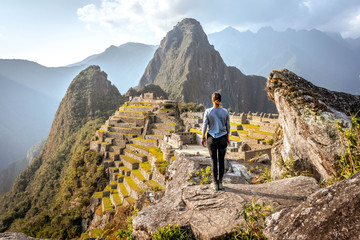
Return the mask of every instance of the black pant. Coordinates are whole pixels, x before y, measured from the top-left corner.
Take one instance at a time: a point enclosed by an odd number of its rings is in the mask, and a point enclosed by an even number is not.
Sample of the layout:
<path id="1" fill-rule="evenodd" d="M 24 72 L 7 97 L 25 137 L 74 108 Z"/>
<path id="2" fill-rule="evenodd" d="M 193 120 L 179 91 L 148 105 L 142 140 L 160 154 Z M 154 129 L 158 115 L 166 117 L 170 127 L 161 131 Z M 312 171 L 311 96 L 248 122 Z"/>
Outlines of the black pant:
<path id="1" fill-rule="evenodd" d="M 227 135 L 217 138 L 212 137 L 211 135 L 207 134 L 207 146 L 211 157 L 213 162 L 213 166 L 212 171 L 213 169 L 213 174 L 214 182 L 219 183 L 221 183 L 223 178 L 224 172 L 224 159 L 226 151 L 227 143 Z M 219 165 L 219 174 L 218 171 L 218 163 Z"/>

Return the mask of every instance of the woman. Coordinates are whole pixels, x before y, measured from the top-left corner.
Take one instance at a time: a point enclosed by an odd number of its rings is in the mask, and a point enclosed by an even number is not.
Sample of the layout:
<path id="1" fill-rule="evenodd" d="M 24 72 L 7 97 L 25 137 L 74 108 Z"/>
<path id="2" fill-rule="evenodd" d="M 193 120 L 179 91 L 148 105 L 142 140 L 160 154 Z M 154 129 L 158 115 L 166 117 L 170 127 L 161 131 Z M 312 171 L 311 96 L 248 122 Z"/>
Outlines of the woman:
<path id="1" fill-rule="evenodd" d="M 206 110 L 204 114 L 204 121 L 202 131 L 202 140 L 201 144 L 205 147 L 206 140 L 205 134 L 208 127 L 207 136 L 207 146 L 211 157 L 213 162 L 213 183 L 216 190 L 222 190 L 222 183 L 224 172 L 224 159 L 226 151 L 226 148 L 229 143 L 230 131 L 230 119 L 228 111 L 225 109 L 220 107 L 221 99 L 220 93 L 214 92 L 212 96 L 213 107 Z"/>

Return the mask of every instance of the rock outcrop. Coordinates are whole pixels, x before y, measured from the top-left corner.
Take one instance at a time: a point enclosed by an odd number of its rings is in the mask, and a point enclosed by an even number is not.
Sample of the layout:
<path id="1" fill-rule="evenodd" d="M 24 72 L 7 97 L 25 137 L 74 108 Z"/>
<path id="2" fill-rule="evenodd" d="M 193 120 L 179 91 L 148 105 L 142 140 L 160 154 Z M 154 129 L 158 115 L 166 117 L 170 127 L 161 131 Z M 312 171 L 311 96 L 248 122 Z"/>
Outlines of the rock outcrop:
<path id="1" fill-rule="evenodd" d="M 314 179 L 307 177 L 299 177 L 281 180 L 265 184 L 256 185 L 242 184 L 225 184 L 225 191 L 215 191 L 208 185 L 188 185 L 186 181 L 190 173 L 194 170 L 207 165 L 210 159 L 203 156 L 188 155 L 181 153 L 173 164 L 169 166 L 169 180 L 165 196 L 155 204 L 149 206 L 140 212 L 138 216 L 133 221 L 134 235 L 140 239 L 150 239 L 152 233 L 156 232 L 158 228 L 170 224 L 176 224 L 189 227 L 198 239 L 220 239 L 230 235 L 237 223 L 243 223 L 243 204 L 250 205 L 253 199 L 257 203 L 264 202 L 272 206 L 277 211 L 290 207 L 295 207 L 307 199 L 307 196 L 319 189 Z"/>
<path id="2" fill-rule="evenodd" d="M 156 51 L 153 58 L 149 63 L 137 87 L 141 88 L 147 84 L 155 84 L 160 86 L 163 90 L 169 94 L 169 98 L 187 102 L 203 103 L 206 107 L 211 106 L 211 94 L 215 91 L 220 91 L 223 95 L 222 103 L 225 107 L 229 107 L 236 112 L 277 112 L 273 103 L 267 99 L 265 88 L 266 79 L 259 76 L 247 76 L 242 73 L 236 67 L 227 67 L 220 55 L 209 42 L 199 22 L 194 19 L 184 19 L 171 30 L 161 42 L 159 47 Z"/>
<path id="3" fill-rule="evenodd" d="M 267 219 L 265 233 L 269 239 L 310 239 L 326 239 L 351 240 L 360 239 L 360 177 L 360 173 L 356 173 L 353 177 L 334 184 L 331 186 L 320 190 L 309 196 L 307 200 L 290 211 L 285 210 L 272 215 L 271 217 Z"/>
<path id="4" fill-rule="evenodd" d="M 360 96 L 353 95 L 339 92 L 334 92 L 314 85 L 286 69 L 282 70 L 274 70 L 270 75 L 267 82 L 267 87 L 269 98 L 274 101 L 279 112 L 279 122 L 281 127 L 274 145 L 272 157 L 272 176 L 277 178 L 281 177 L 282 171 L 280 162 L 285 161 L 294 162 L 295 170 L 299 172 L 306 171 L 312 173 L 317 180 L 329 179 L 335 171 L 334 163 L 340 156 L 343 153 L 344 147 L 340 140 L 336 124 L 337 121 L 347 128 L 351 119 L 350 113 L 355 113 L 360 110 Z"/>
<path id="5" fill-rule="evenodd" d="M 22 233 L 0 233 L 0 240 L 39 240 L 39 238 L 36 238 L 30 237 Z M 41 240 L 45 240 L 47 239 L 43 239 Z"/>

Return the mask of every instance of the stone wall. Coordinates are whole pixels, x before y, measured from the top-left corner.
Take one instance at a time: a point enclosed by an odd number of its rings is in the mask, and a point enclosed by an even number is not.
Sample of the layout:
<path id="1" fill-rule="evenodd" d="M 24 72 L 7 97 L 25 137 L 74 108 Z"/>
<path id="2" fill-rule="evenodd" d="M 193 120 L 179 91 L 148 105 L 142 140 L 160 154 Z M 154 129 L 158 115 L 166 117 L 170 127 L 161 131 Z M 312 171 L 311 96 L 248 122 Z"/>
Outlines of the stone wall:
<path id="1" fill-rule="evenodd" d="M 262 154 L 268 154 L 268 155 L 271 161 L 271 148 L 266 148 L 268 149 L 264 149 L 252 150 L 243 152 L 244 160 L 247 161 L 258 156 Z"/>

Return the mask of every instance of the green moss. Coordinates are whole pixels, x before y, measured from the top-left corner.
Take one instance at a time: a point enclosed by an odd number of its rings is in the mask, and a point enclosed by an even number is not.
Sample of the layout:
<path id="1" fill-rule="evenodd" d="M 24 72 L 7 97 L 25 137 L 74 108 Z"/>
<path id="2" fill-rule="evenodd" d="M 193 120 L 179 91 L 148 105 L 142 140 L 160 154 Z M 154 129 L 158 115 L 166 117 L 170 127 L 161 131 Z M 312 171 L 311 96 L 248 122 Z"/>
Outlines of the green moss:
<path id="1" fill-rule="evenodd" d="M 129 153 L 132 154 L 133 154 L 141 158 L 146 157 L 146 155 L 139 153 L 137 153 L 133 151 L 128 149 L 124 149 L 124 151 Z"/>
<path id="2" fill-rule="evenodd" d="M 140 136 L 132 139 L 135 139 L 143 141 L 156 142 L 156 140 L 148 139 L 144 139 L 144 138 Z"/>
<path id="3" fill-rule="evenodd" d="M 121 159 L 122 159 L 127 162 L 133 164 L 139 163 L 140 165 L 141 162 L 137 160 L 132 158 L 125 155 L 121 155 Z"/>
<path id="4" fill-rule="evenodd" d="M 102 198 L 102 200 L 104 204 L 105 211 L 112 210 L 114 209 L 114 206 L 112 205 L 110 197 L 106 197 Z"/>
<path id="5" fill-rule="evenodd" d="M 129 196 L 130 197 L 128 197 L 124 200 L 126 201 L 131 205 L 135 205 L 136 202 L 134 198 Z"/>
<path id="6" fill-rule="evenodd" d="M 145 183 L 151 190 L 156 191 L 165 191 L 166 189 L 158 183 L 157 182 L 153 180 L 148 180 L 150 181 L 146 181 Z"/>
<path id="7" fill-rule="evenodd" d="M 122 202 L 118 193 L 117 190 L 115 190 L 112 195 L 113 199 L 114 202 L 116 206 L 118 206 L 122 205 Z"/>
<path id="8" fill-rule="evenodd" d="M 230 140 L 233 141 L 240 142 L 241 141 L 240 138 L 241 137 L 231 136 L 230 135 Z"/>
<path id="9" fill-rule="evenodd" d="M 116 179 L 115 181 L 114 179 L 111 183 L 112 185 L 116 185 L 117 183 Z"/>
<path id="10" fill-rule="evenodd" d="M 108 185 L 104 188 L 104 191 L 111 191 L 111 187 L 112 186 Z"/>
<path id="11" fill-rule="evenodd" d="M 139 169 L 135 169 L 137 170 L 132 170 L 132 174 L 134 174 L 134 176 L 138 179 L 142 181 L 146 179 L 145 178 L 141 173 Z"/>
<path id="12" fill-rule="evenodd" d="M 102 198 L 102 194 L 104 193 L 100 192 L 95 192 L 92 196 L 92 197 L 97 198 Z"/>
<path id="13" fill-rule="evenodd" d="M 135 192 L 139 194 L 143 194 L 143 190 L 137 186 L 135 182 L 134 182 L 130 176 L 126 176 L 125 179 L 125 180 L 131 189 L 135 191 Z"/>
<path id="14" fill-rule="evenodd" d="M 190 131 L 190 132 L 199 133 L 197 134 L 202 134 L 202 131 L 198 129 L 191 128 Z"/>
<path id="15" fill-rule="evenodd" d="M 248 134 L 249 132 L 245 130 L 237 130 L 237 132 L 245 134 Z"/>
<path id="16" fill-rule="evenodd" d="M 173 123 L 154 123 L 152 124 L 159 125 L 157 124 L 162 125 L 163 124 L 175 126 L 177 124 Z"/>
<path id="17" fill-rule="evenodd" d="M 266 132 L 257 130 L 252 132 L 263 134 L 272 136 L 273 135 L 275 134 L 268 132 Z"/>
<path id="18" fill-rule="evenodd" d="M 152 168 L 152 167 L 149 161 L 144 162 L 140 163 L 140 167 L 145 170 L 146 173 L 150 173 Z"/>
<path id="19" fill-rule="evenodd" d="M 125 110 L 119 110 L 115 112 L 124 113 L 136 113 L 143 114 L 143 112 L 139 111 Z"/>
<path id="20" fill-rule="evenodd" d="M 125 197 L 129 195 L 129 193 L 126 188 L 124 184 L 125 183 L 119 183 L 118 185 L 121 193 L 123 197 Z"/>

